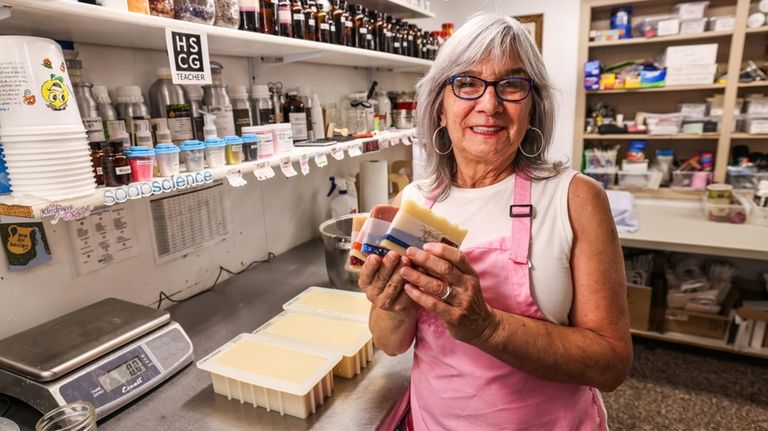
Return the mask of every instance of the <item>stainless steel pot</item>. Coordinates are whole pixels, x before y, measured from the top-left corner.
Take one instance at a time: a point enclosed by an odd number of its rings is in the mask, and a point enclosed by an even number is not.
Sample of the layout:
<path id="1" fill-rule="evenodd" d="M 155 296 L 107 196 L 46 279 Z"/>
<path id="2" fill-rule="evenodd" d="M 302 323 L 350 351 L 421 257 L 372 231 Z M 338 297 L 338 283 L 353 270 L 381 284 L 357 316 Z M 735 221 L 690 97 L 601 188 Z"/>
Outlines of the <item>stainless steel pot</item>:
<path id="1" fill-rule="evenodd" d="M 335 288 L 344 290 L 359 291 L 358 283 L 359 271 L 349 271 L 348 266 L 349 252 L 352 242 L 351 234 L 352 226 L 352 220 L 355 215 L 347 215 L 328 220 L 319 225 L 319 229 L 324 245 L 326 270 L 330 281 Z"/>

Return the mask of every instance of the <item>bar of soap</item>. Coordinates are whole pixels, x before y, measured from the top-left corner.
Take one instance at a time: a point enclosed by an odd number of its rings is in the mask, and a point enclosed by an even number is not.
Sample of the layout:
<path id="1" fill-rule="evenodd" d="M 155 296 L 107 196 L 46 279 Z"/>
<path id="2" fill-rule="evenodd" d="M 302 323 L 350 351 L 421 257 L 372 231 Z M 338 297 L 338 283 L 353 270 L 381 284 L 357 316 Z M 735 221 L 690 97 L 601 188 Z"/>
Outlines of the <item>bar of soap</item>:
<path id="1" fill-rule="evenodd" d="M 362 242 L 366 231 L 369 218 L 367 214 L 354 216 L 353 221 L 351 237 L 353 241 L 350 251 L 349 262 L 349 267 L 359 267 L 363 265 L 366 257 L 362 252 Z"/>
<path id="2" fill-rule="evenodd" d="M 445 218 L 435 214 L 429 209 L 421 206 L 410 200 L 406 200 L 394 218 L 379 246 L 403 254 L 408 247 L 412 246 L 422 248 L 424 244 L 429 242 L 444 243 L 459 248 L 468 231 L 452 223 Z"/>
<path id="3" fill-rule="evenodd" d="M 362 251 L 365 255 L 372 254 L 376 254 L 383 257 L 389 251 L 387 248 L 380 246 L 380 244 L 388 230 L 391 223 L 398 212 L 398 208 L 390 205 L 376 205 L 370 212 L 368 228 L 363 240 Z"/>

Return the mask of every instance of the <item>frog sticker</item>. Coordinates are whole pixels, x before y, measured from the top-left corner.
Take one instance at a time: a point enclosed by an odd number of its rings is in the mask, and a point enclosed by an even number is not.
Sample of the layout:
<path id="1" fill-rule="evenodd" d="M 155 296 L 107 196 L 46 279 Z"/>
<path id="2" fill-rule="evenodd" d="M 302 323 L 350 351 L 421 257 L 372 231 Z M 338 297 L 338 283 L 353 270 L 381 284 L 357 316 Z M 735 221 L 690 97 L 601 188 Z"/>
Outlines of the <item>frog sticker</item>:
<path id="1" fill-rule="evenodd" d="M 51 69 L 52 71 L 52 63 L 50 59 L 48 58 L 44 58 L 42 64 L 42 66 L 48 69 Z"/>
<path id="2" fill-rule="evenodd" d="M 22 100 L 25 105 L 34 105 L 36 102 L 36 98 L 29 89 L 25 89 L 24 92 L 23 98 Z"/>
<path id="3" fill-rule="evenodd" d="M 51 74 L 50 79 L 44 82 L 41 88 L 42 97 L 48 107 L 54 111 L 60 111 L 65 110 L 72 94 L 65 84 L 62 76 Z"/>

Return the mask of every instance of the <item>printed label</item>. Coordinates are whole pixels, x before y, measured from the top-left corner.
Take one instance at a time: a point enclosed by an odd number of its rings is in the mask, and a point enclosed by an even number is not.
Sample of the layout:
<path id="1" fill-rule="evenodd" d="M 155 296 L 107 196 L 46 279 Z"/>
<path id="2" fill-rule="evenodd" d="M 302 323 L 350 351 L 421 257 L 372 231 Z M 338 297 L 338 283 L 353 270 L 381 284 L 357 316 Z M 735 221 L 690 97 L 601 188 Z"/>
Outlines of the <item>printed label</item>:
<path id="1" fill-rule="evenodd" d="M 119 120 L 106 121 L 107 132 L 111 139 L 116 139 L 127 135 L 127 131 L 126 126 L 124 121 Z"/>
<path id="2" fill-rule="evenodd" d="M 355 144 L 350 146 L 349 146 L 347 150 L 350 157 L 357 157 L 362 155 L 363 153 L 362 154 L 361 144 Z"/>
<path id="3" fill-rule="evenodd" d="M 305 19 L 304 15 L 300 13 L 298 14 L 293 14 L 293 19 L 296 20 L 304 21 Z"/>
<path id="4" fill-rule="evenodd" d="M 308 139 L 307 120 L 306 113 L 300 112 L 298 113 L 289 113 L 289 122 L 290 122 L 294 140 L 300 141 Z"/>
<path id="5" fill-rule="evenodd" d="M 396 48 L 400 48 L 401 45 L 400 42 L 394 42 L 394 47 Z"/>
<path id="6" fill-rule="evenodd" d="M 225 106 L 213 107 L 209 106 L 205 107 L 208 113 L 215 115 L 214 123 L 216 127 L 218 136 L 235 135 L 234 118 L 231 104 Z"/>
<path id="7" fill-rule="evenodd" d="M 290 157 L 286 157 L 281 159 L 281 170 L 286 177 L 289 178 L 298 175 L 298 174 L 293 166 L 291 162 L 291 158 Z"/>
<path id="8" fill-rule="evenodd" d="M 309 156 L 306 154 L 302 154 L 300 158 L 300 165 L 301 173 L 305 176 L 309 174 L 310 170 L 309 161 Z"/>
<path id="9" fill-rule="evenodd" d="M 247 109 L 233 109 L 233 119 L 235 126 L 235 134 L 241 137 L 242 133 L 242 128 L 251 126 L 251 120 L 250 111 Z"/>
<path id="10" fill-rule="evenodd" d="M 258 115 L 259 125 L 272 124 L 276 124 L 275 113 L 272 108 L 262 108 L 257 111 Z"/>
<path id="11" fill-rule="evenodd" d="M 320 25 L 320 29 L 323 30 L 329 30 L 330 28 L 328 23 L 321 23 Z"/>
<path id="12" fill-rule="evenodd" d="M 247 181 L 243 177 L 242 173 L 239 169 L 233 168 L 235 169 L 229 169 L 226 173 L 226 178 L 229 184 L 233 187 L 240 187 L 246 185 Z"/>
<path id="13" fill-rule="evenodd" d="M 348 27 L 353 28 L 354 26 L 353 22 L 351 21 L 345 21 L 345 27 Z"/>
<path id="14" fill-rule="evenodd" d="M 267 178 L 265 174 L 264 173 L 264 163 L 260 163 L 255 165 L 253 169 L 253 173 L 259 182 L 260 181 L 265 181 Z"/>
<path id="15" fill-rule="evenodd" d="M 322 168 L 328 165 L 327 153 L 323 151 L 322 151 L 315 154 L 315 163 L 318 167 Z"/>
<path id="16" fill-rule="evenodd" d="M 105 140 L 105 136 L 103 128 L 103 124 L 100 117 L 95 117 L 93 118 L 87 118 L 82 120 L 83 125 L 86 131 L 87 137 L 89 142 L 101 142 Z"/>
<path id="17" fill-rule="evenodd" d="M 362 27 L 359 29 L 359 33 L 362 34 L 366 34 L 367 36 L 368 32 L 368 29 L 364 27 Z"/>
<path id="18" fill-rule="evenodd" d="M 291 12 L 290 10 L 281 8 L 278 12 L 278 20 L 279 24 L 291 24 Z"/>
<path id="19" fill-rule="evenodd" d="M 166 106 L 167 120 L 168 128 L 171 134 L 171 139 L 174 141 L 181 141 L 193 139 L 193 129 L 191 115 L 191 107 L 187 104 L 172 104 Z"/>
<path id="20" fill-rule="evenodd" d="M 337 160 L 341 160 L 344 159 L 344 153 L 343 149 L 339 147 L 336 147 L 331 149 L 331 154 L 333 158 Z"/>
<path id="21" fill-rule="evenodd" d="M 239 1 L 240 9 L 241 11 L 250 12 L 259 12 L 260 10 L 259 0 L 241 0 Z"/>
<path id="22" fill-rule="evenodd" d="M 192 173 L 185 173 L 172 177 L 154 179 L 150 182 L 133 183 L 129 185 L 115 188 L 108 188 L 104 190 L 103 201 L 106 206 L 110 206 L 119 203 L 125 202 L 130 199 L 138 199 L 163 193 L 170 192 L 213 182 L 213 174 L 209 171 L 200 171 Z"/>
<path id="23" fill-rule="evenodd" d="M 101 166 L 97 166 L 99 167 L 96 167 L 96 171 L 97 175 L 103 175 L 103 168 Z"/>
<path id="24" fill-rule="evenodd" d="M 176 31 L 166 28 L 166 42 L 168 55 L 172 73 L 172 82 L 175 84 L 211 84 L 211 70 L 208 50 L 207 33 L 197 33 L 186 30 L 184 32 Z"/>
<path id="25" fill-rule="evenodd" d="M 259 159 L 271 158 L 274 154 L 274 147 L 272 133 L 268 131 L 269 132 L 264 133 L 260 133 L 257 135 L 261 138 L 258 144 L 258 151 Z"/>
<path id="26" fill-rule="evenodd" d="M 315 28 L 316 24 L 315 20 L 311 19 L 309 20 L 308 21 L 308 25 Z"/>
<path id="27" fill-rule="evenodd" d="M 123 166 L 119 167 L 115 167 L 115 173 L 118 175 L 126 175 L 131 173 L 131 167 L 129 166 Z"/>

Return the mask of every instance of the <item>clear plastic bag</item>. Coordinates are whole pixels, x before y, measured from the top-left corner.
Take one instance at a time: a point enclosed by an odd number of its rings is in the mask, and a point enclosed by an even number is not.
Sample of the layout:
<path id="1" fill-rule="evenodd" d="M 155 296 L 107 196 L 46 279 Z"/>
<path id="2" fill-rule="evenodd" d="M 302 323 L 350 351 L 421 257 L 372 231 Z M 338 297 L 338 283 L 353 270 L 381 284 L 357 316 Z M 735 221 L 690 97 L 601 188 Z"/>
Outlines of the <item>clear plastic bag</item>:
<path id="1" fill-rule="evenodd" d="M 176 19 L 192 22 L 207 24 L 213 24 L 216 13 L 215 4 L 214 0 L 175 0 L 175 13 Z"/>
<path id="2" fill-rule="evenodd" d="M 175 18 L 174 0 L 149 0 L 149 7 L 151 15 L 169 18 Z"/>
<path id="3" fill-rule="evenodd" d="M 231 28 L 235 29 L 239 27 L 239 0 L 215 0 L 215 5 L 216 13 L 214 25 L 222 27 Z"/>

